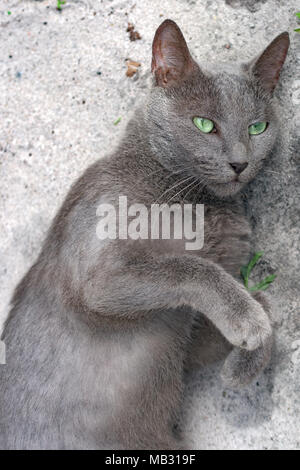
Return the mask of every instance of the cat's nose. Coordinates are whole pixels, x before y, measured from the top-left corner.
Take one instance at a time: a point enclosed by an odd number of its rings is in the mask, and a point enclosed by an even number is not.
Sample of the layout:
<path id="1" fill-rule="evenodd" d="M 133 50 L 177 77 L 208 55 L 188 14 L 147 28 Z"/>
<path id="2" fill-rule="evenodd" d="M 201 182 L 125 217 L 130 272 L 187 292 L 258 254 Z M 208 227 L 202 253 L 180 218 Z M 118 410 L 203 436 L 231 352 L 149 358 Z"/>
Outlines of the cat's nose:
<path id="1" fill-rule="evenodd" d="M 243 162 L 245 163 L 230 163 L 231 168 L 232 167 L 236 174 L 240 174 L 245 170 L 248 165 L 248 162 Z"/>

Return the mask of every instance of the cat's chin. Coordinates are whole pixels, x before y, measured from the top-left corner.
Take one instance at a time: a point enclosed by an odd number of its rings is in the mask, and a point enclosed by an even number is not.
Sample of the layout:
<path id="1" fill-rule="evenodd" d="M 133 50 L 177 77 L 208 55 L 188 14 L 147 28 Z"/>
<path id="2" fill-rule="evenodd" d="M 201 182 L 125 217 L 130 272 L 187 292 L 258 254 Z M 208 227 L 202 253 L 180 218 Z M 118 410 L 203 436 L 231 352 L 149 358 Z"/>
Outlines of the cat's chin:
<path id="1" fill-rule="evenodd" d="M 236 194 L 244 187 L 245 183 L 243 183 L 239 181 L 231 181 L 233 182 L 215 184 L 209 187 L 208 189 L 215 195 L 221 198 L 224 198 L 233 196 Z"/>

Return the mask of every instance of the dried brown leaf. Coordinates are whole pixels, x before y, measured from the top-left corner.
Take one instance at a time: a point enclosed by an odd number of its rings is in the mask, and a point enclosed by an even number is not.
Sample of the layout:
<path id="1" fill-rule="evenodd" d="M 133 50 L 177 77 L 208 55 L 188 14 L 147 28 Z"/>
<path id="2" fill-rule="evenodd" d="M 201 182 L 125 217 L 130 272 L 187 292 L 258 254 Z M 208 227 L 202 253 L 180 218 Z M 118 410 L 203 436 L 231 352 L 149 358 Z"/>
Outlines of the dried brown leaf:
<path id="1" fill-rule="evenodd" d="M 136 61 L 130 60 L 132 59 L 127 59 L 126 62 L 127 67 L 126 76 L 131 77 L 136 73 L 138 69 L 141 65 L 141 63 Z"/>
<path id="2" fill-rule="evenodd" d="M 141 40 L 141 35 L 135 29 L 134 25 L 132 23 L 128 22 L 127 30 L 125 31 L 129 32 L 129 37 L 131 41 Z"/>

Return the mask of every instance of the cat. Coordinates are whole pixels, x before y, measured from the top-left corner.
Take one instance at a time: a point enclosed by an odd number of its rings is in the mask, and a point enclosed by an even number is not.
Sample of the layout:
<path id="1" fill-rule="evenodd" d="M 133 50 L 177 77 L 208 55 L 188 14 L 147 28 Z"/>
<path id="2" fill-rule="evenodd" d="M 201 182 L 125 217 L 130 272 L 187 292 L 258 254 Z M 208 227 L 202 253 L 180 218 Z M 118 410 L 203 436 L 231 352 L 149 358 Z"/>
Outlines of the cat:
<path id="1" fill-rule="evenodd" d="M 92 165 L 73 186 L 53 222 L 38 259 L 16 289 L 2 338 L 7 347 L 7 364 L 0 367 L 0 449 L 189 449 L 189 444 L 176 428 L 184 391 L 184 378 L 186 371 L 226 356 L 222 376 L 226 383 L 234 387 L 249 383 L 268 363 L 272 347 L 272 313 L 267 300 L 262 294 L 250 295 L 239 279 L 239 268 L 249 260 L 251 231 L 240 196 L 240 190 L 255 177 L 276 143 L 279 128 L 272 97 L 290 45 L 288 33 L 280 34 L 260 56 L 247 64 L 202 68 L 192 58 L 180 28 L 170 19 L 159 25 L 154 38 L 152 62 L 153 84 L 145 103 L 136 110 L 116 151 Z M 119 195 L 127 195 L 128 204 L 139 203 L 149 207 L 155 202 L 204 204 L 205 222 L 205 240 L 202 250 L 187 251 L 183 240 L 101 240 L 96 236 L 97 208 L 101 203 L 109 203 L 117 207 Z"/>

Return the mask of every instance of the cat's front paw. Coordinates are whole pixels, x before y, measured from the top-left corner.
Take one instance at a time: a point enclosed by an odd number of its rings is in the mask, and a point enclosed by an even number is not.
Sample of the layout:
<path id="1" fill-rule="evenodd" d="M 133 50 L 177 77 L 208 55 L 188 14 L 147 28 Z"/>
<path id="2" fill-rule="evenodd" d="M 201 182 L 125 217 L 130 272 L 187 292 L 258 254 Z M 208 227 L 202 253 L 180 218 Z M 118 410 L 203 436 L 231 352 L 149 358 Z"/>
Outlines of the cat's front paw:
<path id="1" fill-rule="evenodd" d="M 272 329 L 268 316 L 260 304 L 252 299 L 250 299 L 245 308 L 241 307 L 232 315 L 231 328 L 231 338 L 227 337 L 232 344 L 240 348 L 252 351 L 267 343 L 272 334 Z"/>

